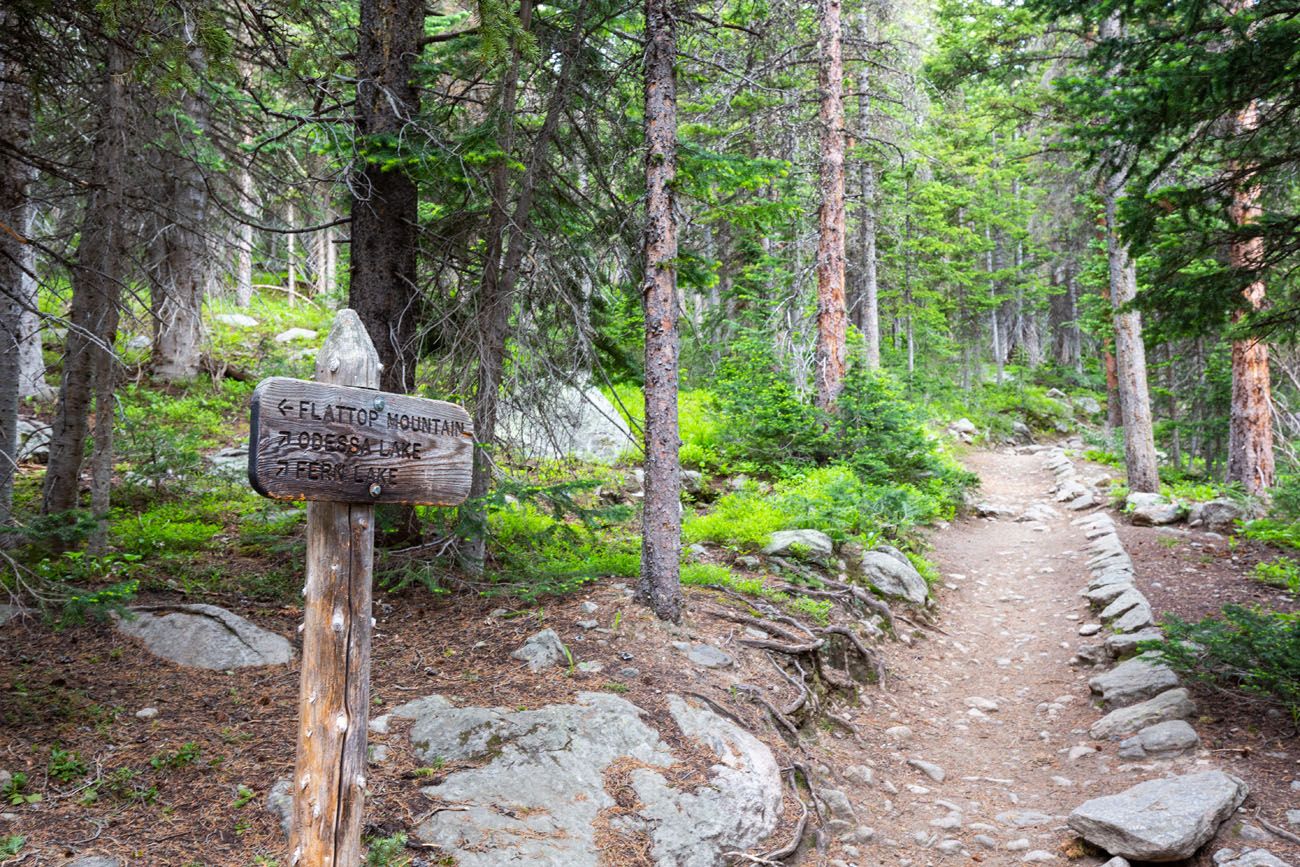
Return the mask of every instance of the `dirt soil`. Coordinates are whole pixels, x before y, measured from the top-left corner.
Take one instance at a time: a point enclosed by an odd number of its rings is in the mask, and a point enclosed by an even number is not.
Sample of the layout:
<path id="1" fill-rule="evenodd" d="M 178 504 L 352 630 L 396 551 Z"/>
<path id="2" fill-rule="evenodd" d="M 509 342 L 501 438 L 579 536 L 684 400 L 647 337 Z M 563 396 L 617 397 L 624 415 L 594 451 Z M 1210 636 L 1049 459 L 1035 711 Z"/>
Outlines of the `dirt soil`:
<path id="1" fill-rule="evenodd" d="M 1300 776 L 1294 734 L 1262 708 L 1210 695 L 1197 696 L 1205 718 L 1194 721 L 1208 749 L 1178 760 L 1131 765 L 1116 758 L 1116 745 L 1090 742 L 1085 730 L 1101 713 L 1091 705 L 1086 679 L 1097 672 L 1071 666 L 1080 625 L 1093 619 L 1077 593 L 1086 581 L 1083 534 L 1065 512 L 1042 530 L 1010 518 L 963 520 L 934 533 L 934 557 L 943 575 L 934 619 L 915 612 L 900 621 L 902 640 L 882 646 L 889 672 L 883 687 L 866 687 L 860 703 L 834 708 L 853 727 L 826 725 L 797 750 L 782 740 L 761 708 L 745 700 L 737 684 L 783 687 L 766 658 L 736 643 L 744 628 L 704 612 L 720 599 L 707 591 L 691 590 L 692 611 L 683 627 L 665 627 L 632 602 L 626 585 L 606 580 L 566 597 L 515 611 L 499 599 L 436 599 L 419 590 L 377 598 L 373 672 L 374 712 L 437 692 L 459 703 L 520 708 L 571 700 L 578 691 L 609 689 L 648 710 L 650 721 L 663 726 L 667 692 L 704 696 L 769 742 L 784 767 L 799 761 L 850 796 L 858 825 L 872 828 L 869 842 L 828 839 L 802 863 L 859 865 L 1020 864 L 1029 850 L 1050 853 L 1056 862 L 1098 866 L 1104 859 L 1083 851 L 1065 826 L 1064 815 L 1085 798 L 1118 791 L 1147 778 L 1220 766 L 1246 779 L 1255 791 L 1245 808 L 1279 825 L 1300 799 L 1288 786 Z M 37 620 L 7 623 L 0 646 L 0 769 L 26 773 L 39 802 L 0 806 L 0 835 L 24 834 L 29 844 L 15 864 L 60 865 L 77 855 L 112 854 L 130 865 L 285 865 L 284 837 L 263 804 L 271 785 L 292 772 L 299 669 L 255 669 L 229 673 L 195 671 L 160 662 L 105 623 L 55 633 Z M 1154 607 L 1194 616 L 1219 600 L 1190 590 L 1212 585 L 1228 598 L 1262 591 L 1244 576 L 1245 564 L 1192 545 L 1218 542 L 1190 536 L 1176 547 L 1155 541 L 1161 530 L 1122 530 Z M 412 828 L 436 806 L 419 792 L 440 769 L 419 768 L 398 728 L 371 739 L 390 753 L 370 774 L 369 831 L 382 835 Z M 967 462 L 984 479 L 984 498 L 1021 507 L 1046 500 L 1052 481 L 1041 456 L 977 452 Z M 604 671 L 531 671 L 508 656 L 526 636 L 546 626 L 556 629 L 580 661 L 600 662 Z M 704 670 L 687 664 L 671 642 L 706 640 L 736 657 L 732 669 Z M 295 636 L 302 610 L 223 603 L 280 634 Z M 52 748 L 79 753 L 87 774 L 59 781 Z M 1271 838 L 1258 845 L 1299 864 L 1300 848 Z M 907 761 L 931 762 L 943 769 L 940 783 Z M 1229 828 L 1208 850 L 1242 845 Z M 942 855 L 939 847 L 949 838 L 960 841 L 964 854 Z M 1071 762 L 1067 753 L 1078 744 L 1101 749 Z M 441 863 L 437 852 L 409 852 L 425 864 Z M 872 783 L 845 771 L 853 765 L 870 768 Z M 581 630 L 576 621 L 595 618 L 600 629 Z M 797 819 L 800 808 L 790 797 L 786 816 Z M 153 719 L 136 716 L 144 708 L 158 709 Z M 83 802 L 98 782 L 97 800 Z"/>

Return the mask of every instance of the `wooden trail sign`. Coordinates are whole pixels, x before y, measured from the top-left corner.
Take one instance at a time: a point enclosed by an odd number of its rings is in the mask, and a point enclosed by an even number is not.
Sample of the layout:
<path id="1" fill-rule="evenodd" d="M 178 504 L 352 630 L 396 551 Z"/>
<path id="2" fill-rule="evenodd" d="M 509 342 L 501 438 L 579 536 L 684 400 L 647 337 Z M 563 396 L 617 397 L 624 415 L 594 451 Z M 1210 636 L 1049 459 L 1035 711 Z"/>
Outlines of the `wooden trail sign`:
<path id="1" fill-rule="evenodd" d="M 348 386 L 276 377 L 261 381 L 252 398 L 249 467 L 250 483 L 259 493 L 272 498 L 358 502 L 448 505 L 462 502 L 468 493 L 473 459 L 473 422 L 463 408 L 451 403 Z"/>
<path id="2" fill-rule="evenodd" d="M 366 784 L 375 502 L 458 504 L 469 492 L 473 435 L 468 414 L 454 404 L 378 392 L 381 366 L 372 342 L 355 311 L 341 310 L 318 356 L 315 382 L 272 377 L 259 385 L 253 396 L 249 476 L 254 488 L 267 497 L 307 500 L 307 546 L 299 717 L 290 842 L 292 867 L 354 867 L 361 863 L 361 835 Z"/>

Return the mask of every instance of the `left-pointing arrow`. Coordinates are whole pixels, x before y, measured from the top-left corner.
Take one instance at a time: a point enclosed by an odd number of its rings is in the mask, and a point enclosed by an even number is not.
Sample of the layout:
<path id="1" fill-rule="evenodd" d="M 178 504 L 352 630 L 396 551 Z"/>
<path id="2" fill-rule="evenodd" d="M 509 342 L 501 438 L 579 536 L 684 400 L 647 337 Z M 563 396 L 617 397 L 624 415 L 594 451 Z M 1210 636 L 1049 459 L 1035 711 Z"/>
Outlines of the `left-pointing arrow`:
<path id="1" fill-rule="evenodd" d="M 290 401 L 286 399 L 281 399 L 279 402 L 277 407 L 283 416 L 287 416 L 289 413 L 286 411 L 286 407 L 291 407 L 292 405 Z"/>

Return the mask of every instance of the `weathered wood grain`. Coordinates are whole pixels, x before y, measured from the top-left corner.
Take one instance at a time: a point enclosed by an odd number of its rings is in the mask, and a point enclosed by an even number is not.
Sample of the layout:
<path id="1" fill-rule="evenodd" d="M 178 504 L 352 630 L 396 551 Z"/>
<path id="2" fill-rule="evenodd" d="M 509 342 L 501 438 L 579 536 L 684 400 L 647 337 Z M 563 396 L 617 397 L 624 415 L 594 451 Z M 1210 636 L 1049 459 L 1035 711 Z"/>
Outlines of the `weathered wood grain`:
<path id="1" fill-rule="evenodd" d="M 454 505 L 463 501 L 469 492 L 473 457 L 473 427 L 469 414 L 456 404 L 329 383 L 274 377 L 261 382 L 253 394 L 249 468 L 250 482 L 259 493 L 272 498 L 348 502 Z M 332 354 L 325 368 L 327 374 L 338 355 Z M 328 345 L 322 349 L 322 357 L 331 352 Z"/>
<path id="2" fill-rule="evenodd" d="M 370 655 L 372 624 L 371 603 L 374 521 L 374 505 L 327 502 L 308 503 L 306 576 L 297 758 L 294 777 L 290 864 L 300 867 L 355 867 L 361 863 L 361 836 L 365 797 Z M 354 311 L 341 310 L 318 358 L 317 377 L 346 386 L 378 386 L 380 369 L 376 352 Z"/>

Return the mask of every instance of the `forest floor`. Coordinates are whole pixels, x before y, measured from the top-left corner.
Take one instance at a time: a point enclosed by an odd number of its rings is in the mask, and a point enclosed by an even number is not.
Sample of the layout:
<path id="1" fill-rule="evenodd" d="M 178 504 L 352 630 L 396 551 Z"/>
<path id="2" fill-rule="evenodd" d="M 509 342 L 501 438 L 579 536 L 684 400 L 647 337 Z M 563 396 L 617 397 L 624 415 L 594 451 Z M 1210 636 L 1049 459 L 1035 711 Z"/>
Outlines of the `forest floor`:
<path id="1" fill-rule="evenodd" d="M 882 646 L 889 673 L 883 686 L 864 688 L 862 704 L 836 710 L 856 728 L 857 736 L 833 727 L 805 739 L 805 761 L 841 786 L 874 836 L 867 842 L 832 841 L 825 853 L 804 863 L 859 865 L 1019 864 L 1031 852 L 1047 852 L 1056 863 L 1099 864 L 1105 860 L 1082 850 L 1063 819 L 1081 800 L 1122 790 L 1144 779 L 1218 766 L 1245 779 L 1253 790 L 1244 812 L 1285 826 L 1284 810 L 1296 808 L 1300 751 L 1289 723 L 1239 699 L 1199 692 L 1201 751 L 1172 761 L 1132 764 L 1117 759 L 1116 744 L 1089 741 L 1086 728 L 1101 715 L 1090 700 L 1087 680 L 1097 671 L 1071 666 L 1080 625 L 1093 619 L 1078 592 L 1086 581 L 1084 535 L 1064 514 L 1039 531 L 1030 523 L 969 517 L 933 533 L 934 558 L 942 574 L 935 621 L 903 628 L 906 640 Z M 273 783 L 292 772 L 297 667 L 216 673 L 161 664 L 106 623 L 56 632 L 32 618 L 6 625 L 0 655 L 0 769 L 26 772 L 42 801 L 0 807 L 0 834 L 24 833 L 29 845 L 16 864 L 61 865 L 72 855 L 114 854 L 130 865 L 267 865 L 284 858 L 282 832 L 262 804 Z M 436 598 L 415 589 L 377 598 L 373 674 L 374 712 L 435 692 L 464 704 L 528 708 L 572 699 L 582 690 L 615 691 L 661 720 L 666 693 L 699 693 L 725 706 L 788 761 L 794 757 L 758 707 L 736 698 L 735 683 L 769 683 L 774 676 L 765 658 L 737 645 L 738 627 L 707 614 L 707 590 L 689 589 L 693 610 L 682 627 L 663 626 L 630 600 L 625 583 L 610 580 L 504 614 L 502 601 L 467 594 Z M 1252 551 L 1206 533 L 1121 527 L 1142 587 L 1160 612 L 1197 617 L 1228 601 L 1252 599 L 1292 608 L 1249 577 Z M 429 777 L 398 732 L 373 739 L 389 747 L 389 758 L 370 775 L 369 832 L 379 836 L 410 829 L 433 807 L 420 792 Z M 983 478 L 983 498 L 1021 508 L 1047 500 L 1052 481 L 1042 456 L 974 450 L 966 463 Z M 604 671 L 529 671 L 508 655 L 525 637 L 543 626 L 556 629 L 579 661 L 599 662 Z M 701 670 L 684 664 L 672 641 L 709 641 L 737 658 L 733 669 Z M 294 635 L 300 608 L 222 602 L 281 635 Z M 1240 822 L 1229 824 L 1193 865 L 1208 865 L 1213 850 L 1242 847 Z M 77 753 L 88 773 L 60 783 L 58 756 Z M 1257 845 L 1300 864 L 1300 848 L 1266 835 Z M 907 763 L 911 758 L 942 767 L 942 782 Z M 853 765 L 871 767 L 871 784 L 842 774 Z M 939 845 L 957 839 L 968 854 L 943 855 Z M 594 616 L 603 626 L 590 632 L 575 625 Z M 1099 750 L 1071 760 L 1070 749 L 1083 745 Z M 632 665 L 636 676 L 615 674 Z"/>

